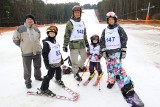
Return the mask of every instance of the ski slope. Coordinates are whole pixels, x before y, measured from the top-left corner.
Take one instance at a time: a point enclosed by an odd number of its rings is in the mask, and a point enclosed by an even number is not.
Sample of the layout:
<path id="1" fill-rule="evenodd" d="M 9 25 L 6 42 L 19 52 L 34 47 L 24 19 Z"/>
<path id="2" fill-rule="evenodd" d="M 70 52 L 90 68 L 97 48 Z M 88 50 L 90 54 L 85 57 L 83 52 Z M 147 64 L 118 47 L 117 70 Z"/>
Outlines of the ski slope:
<path id="1" fill-rule="evenodd" d="M 32 88 L 27 90 L 24 83 L 23 74 L 23 67 L 20 49 L 13 44 L 12 39 L 13 31 L 2 33 L 3 36 L 0 36 L 0 69 L 1 67 L 0 74 L 0 82 L 1 86 L 0 91 L 0 107 L 98 107 L 96 106 L 103 107 L 130 107 L 129 103 L 126 103 L 121 94 L 120 90 L 116 83 L 111 90 L 106 88 L 107 73 L 104 59 L 102 58 L 101 62 L 103 69 L 104 74 L 101 80 L 100 85 L 96 87 L 92 86 L 97 77 L 97 73 L 91 82 L 86 86 L 81 85 L 87 78 L 89 74 L 88 72 L 84 74 L 82 83 L 80 83 L 80 86 L 77 86 L 78 82 L 73 78 L 73 74 L 67 75 L 63 75 L 62 80 L 64 81 L 65 85 L 72 89 L 80 94 L 79 100 L 75 102 L 59 100 L 52 98 L 34 96 L 30 96 L 25 93 L 28 91 L 35 91 L 41 86 L 41 82 L 35 80 L 32 74 Z M 160 42 L 159 44 L 160 36 L 160 31 L 155 31 L 149 26 L 145 26 L 149 29 L 144 29 L 144 26 L 141 25 L 129 25 L 125 24 L 127 25 L 122 25 L 127 33 L 129 38 L 128 43 L 127 57 L 123 61 L 123 66 L 131 77 L 134 82 L 135 90 L 145 104 L 145 107 L 159 107 L 160 105 L 159 96 L 160 98 L 160 67 L 159 62 L 160 58 L 159 56 L 160 50 L 159 52 Z M 84 21 L 87 29 L 87 33 L 89 42 L 90 42 L 90 37 L 94 34 L 101 35 L 102 31 L 107 25 L 103 24 L 99 24 L 97 20 L 93 10 L 83 10 L 82 18 Z M 54 93 L 62 95 L 71 96 L 55 83 L 53 78 L 50 83 L 50 88 Z M 61 25 L 58 25 L 59 31 L 57 36 L 57 40 L 60 44 L 62 48 L 63 45 L 63 37 L 65 29 L 65 24 Z M 48 26 L 40 28 L 42 36 L 42 40 L 47 36 L 45 32 L 47 27 Z M 42 61 L 42 75 L 45 76 L 47 72 Z M 61 51 L 64 59 L 69 55 L 69 53 L 63 53 L 61 49 Z"/>

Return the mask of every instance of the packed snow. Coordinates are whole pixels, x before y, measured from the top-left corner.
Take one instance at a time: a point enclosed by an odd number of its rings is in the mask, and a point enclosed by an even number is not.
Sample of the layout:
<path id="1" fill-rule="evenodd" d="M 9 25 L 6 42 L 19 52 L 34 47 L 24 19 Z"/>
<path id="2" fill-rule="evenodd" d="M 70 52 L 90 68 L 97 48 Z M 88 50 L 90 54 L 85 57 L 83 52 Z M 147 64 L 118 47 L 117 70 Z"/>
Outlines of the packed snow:
<path id="1" fill-rule="evenodd" d="M 104 58 L 102 58 L 101 62 L 103 69 L 104 74 L 100 82 L 100 86 L 94 87 L 93 84 L 97 77 L 97 73 L 91 82 L 86 86 L 81 85 L 87 78 L 90 72 L 86 72 L 83 77 L 83 81 L 80 84 L 80 86 L 77 86 L 78 82 L 73 78 L 73 74 L 67 75 L 63 75 L 62 79 L 66 86 L 79 93 L 80 95 L 79 100 L 75 102 L 69 101 L 60 100 L 53 98 L 41 97 L 35 96 L 31 96 L 26 94 L 27 91 L 35 91 L 41 86 L 41 82 L 35 80 L 32 74 L 32 88 L 27 90 L 24 83 L 23 74 L 23 67 L 21 53 L 19 47 L 15 46 L 12 40 L 13 31 L 2 33 L 2 36 L 0 36 L 0 69 L 1 67 L 0 74 L 1 74 L 0 79 L 1 88 L 0 89 L 0 107 L 98 107 L 96 106 L 103 107 L 131 107 L 123 98 L 116 83 L 112 89 L 107 89 L 106 86 L 107 75 L 106 66 Z M 126 25 L 121 25 L 125 30 L 128 35 L 129 40 L 127 46 L 128 47 L 127 52 L 127 57 L 123 61 L 123 66 L 134 82 L 135 90 L 138 94 L 144 103 L 146 107 L 159 107 L 160 105 L 159 97 L 160 97 L 160 62 L 159 63 L 160 58 L 159 53 L 160 55 L 160 31 L 156 30 L 149 26 L 145 26 L 145 30 L 143 25 L 134 25 L 124 24 Z M 107 25 L 105 24 L 99 24 L 94 12 L 94 10 L 83 10 L 82 18 L 84 21 L 87 29 L 87 33 L 89 42 L 90 42 L 90 37 L 94 34 L 101 35 L 102 31 Z M 53 78 L 50 83 L 49 89 L 55 93 L 61 95 L 65 95 L 71 97 L 71 95 L 69 94 L 59 86 L 56 84 L 54 78 Z M 65 28 L 65 24 L 57 25 L 59 30 L 57 37 L 57 40 L 60 44 L 62 48 L 63 45 L 63 39 Z M 45 27 L 41 27 L 40 29 L 42 36 L 43 40 L 46 36 L 46 30 L 47 26 Z M 42 64 L 42 73 L 44 77 L 48 71 L 45 68 L 43 61 Z M 65 53 L 61 50 L 64 59 L 69 55 L 69 53 Z M 33 75 L 33 68 L 32 73 Z M 64 63 L 67 64 L 67 62 Z"/>

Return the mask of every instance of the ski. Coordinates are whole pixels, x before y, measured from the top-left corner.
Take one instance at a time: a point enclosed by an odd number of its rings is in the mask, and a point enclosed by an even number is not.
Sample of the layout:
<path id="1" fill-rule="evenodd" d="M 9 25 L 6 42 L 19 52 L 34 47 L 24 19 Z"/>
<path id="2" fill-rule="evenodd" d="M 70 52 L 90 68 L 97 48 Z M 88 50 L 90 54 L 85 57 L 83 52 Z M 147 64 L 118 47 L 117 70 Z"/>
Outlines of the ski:
<path id="1" fill-rule="evenodd" d="M 99 84 L 100 80 L 101 79 L 97 79 L 93 85 L 93 86 L 97 86 Z"/>
<path id="2" fill-rule="evenodd" d="M 90 81 L 91 80 L 87 80 L 82 84 L 85 86 L 87 86 Z"/>
<path id="3" fill-rule="evenodd" d="M 79 93 L 76 92 L 65 86 L 64 89 L 65 90 L 73 96 L 78 98 L 79 97 Z"/>
<path id="4" fill-rule="evenodd" d="M 78 99 L 79 98 L 75 96 L 72 98 L 60 95 L 56 95 L 52 96 L 39 93 L 38 94 L 38 90 L 37 92 L 32 91 L 28 91 L 27 94 L 30 95 L 42 96 L 46 96 L 47 97 L 59 99 L 64 100 L 73 101 L 77 101 Z"/>
<path id="5" fill-rule="evenodd" d="M 139 97 L 137 93 L 134 91 L 134 94 L 131 96 L 125 96 L 122 94 L 127 103 L 131 104 L 131 107 L 144 107 L 144 103 L 142 101 Z M 118 82 L 117 80 L 117 83 L 120 89 L 122 88 L 123 84 L 123 82 L 119 80 Z"/>

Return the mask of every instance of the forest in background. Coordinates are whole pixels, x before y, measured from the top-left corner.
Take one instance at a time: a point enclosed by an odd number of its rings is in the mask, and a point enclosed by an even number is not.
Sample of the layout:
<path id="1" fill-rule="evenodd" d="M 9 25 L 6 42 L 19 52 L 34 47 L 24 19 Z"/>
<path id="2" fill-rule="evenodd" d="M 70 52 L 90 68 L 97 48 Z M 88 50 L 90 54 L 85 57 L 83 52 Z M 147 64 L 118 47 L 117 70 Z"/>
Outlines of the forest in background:
<path id="1" fill-rule="evenodd" d="M 36 23 L 39 24 L 61 23 L 65 23 L 68 21 L 72 14 L 72 7 L 75 5 L 79 5 L 79 3 L 75 2 L 65 3 L 55 4 L 51 4 L 45 3 L 41 0 L 0 0 L 0 27 L 6 27 L 17 26 L 24 23 L 26 14 L 30 13 L 34 15 L 36 19 Z M 155 19 L 160 20 L 160 1 L 158 0 L 110 0 L 103 0 L 99 2 L 97 3 L 99 4 L 89 5 L 91 4 L 86 4 L 81 7 L 84 9 L 96 9 L 98 13 L 98 17 L 100 21 L 105 21 L 106 19 L 106 13 L 110 11 L 114 11 L 117 15 L 119 19 L 132 19 L 134 20 L 138 18 L 139 19 L 145 19 L 147 12 L 148 11 L 144 9 L 147 9 L 149 2 L 151 7 L 150 10 L 150 19 Z"/>

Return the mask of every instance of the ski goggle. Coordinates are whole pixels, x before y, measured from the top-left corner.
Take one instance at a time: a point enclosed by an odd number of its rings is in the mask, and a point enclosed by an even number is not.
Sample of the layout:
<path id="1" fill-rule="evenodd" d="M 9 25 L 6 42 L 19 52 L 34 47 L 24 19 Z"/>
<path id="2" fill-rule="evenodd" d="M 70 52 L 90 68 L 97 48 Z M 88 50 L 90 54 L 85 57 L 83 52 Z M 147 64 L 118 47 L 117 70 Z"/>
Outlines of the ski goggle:
<path id="1" fill-rule="evenodd" d="M 106 15 L 106 17 L 117 17 L 115 13 L 113 12 L 108 12 Z"/>

